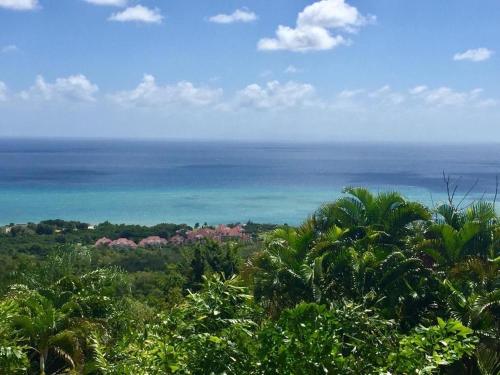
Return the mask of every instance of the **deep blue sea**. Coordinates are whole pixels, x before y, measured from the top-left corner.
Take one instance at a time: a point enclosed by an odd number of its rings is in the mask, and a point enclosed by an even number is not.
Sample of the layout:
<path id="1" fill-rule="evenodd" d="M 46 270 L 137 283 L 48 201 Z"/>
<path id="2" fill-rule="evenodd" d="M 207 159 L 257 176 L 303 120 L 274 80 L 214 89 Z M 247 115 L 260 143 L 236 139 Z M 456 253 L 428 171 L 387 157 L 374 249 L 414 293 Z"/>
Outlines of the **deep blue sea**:
<path id="1" fill-rule="evenodd" d="M 0 139 L 0 224 L 34 222 L 50 218 L 74 219 L 94 223 L 103 222 L 153 224 L 163 222 L 189 223 L 206 222 L 211 224 L 249 221 L 297 224 L 322 203 L 339 197 L 343 187 L 351 185 L 367 186 L 377 191 L 398 189 L 409 197 L 432 206 L 446 198 L 443 170 L 459 184 L 458 198 L 477 181 L 472 198 L 491 198 L 495 190 L 495 176 L 500 173 L 500 145 L 438 145 L 346 143 L 313 144 L 146 141 L 90 140 L 40 140 Z"/>

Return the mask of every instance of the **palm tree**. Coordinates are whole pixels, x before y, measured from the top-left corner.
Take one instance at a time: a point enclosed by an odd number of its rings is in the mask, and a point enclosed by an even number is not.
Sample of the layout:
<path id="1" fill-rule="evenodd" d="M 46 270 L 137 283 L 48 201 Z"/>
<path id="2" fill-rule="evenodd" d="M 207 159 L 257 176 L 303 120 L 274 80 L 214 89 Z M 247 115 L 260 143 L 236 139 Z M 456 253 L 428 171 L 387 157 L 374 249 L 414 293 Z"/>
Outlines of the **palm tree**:
<path id="1" fill-rule="evenodd" d="M 265 236 L 265 251 L 257 255 L 251 262 L 250 267 L 254 269 L 254 294 L 257 301 L 263 302 L 271 315 L 276 315 L 284 308 L 293 306 L 300 301 L 313 299 L 310 286 L 303 272 L 304 261 L 315 237 L 315 228 L 312 218 L 296 229 L 286 226 L 275 230 Z"/>
<path id="2" fill-rule="evenodd" d="M 350 241 L 348 240 L 349 230 L 334 225 L 326 231 L 318 234 L 316 239 L 310 248 L 304 259 L 301 267 L 302 273 L 313 292 L 316 301 L 320 302 L 333 293 L 338 297 L 353 297 L 357 296 L 359 278 L 356 276 L 359 269 L 358 263 L 360 262 L 358 254 L 350 245 Z"/>
<path id="3" fill-rule="evenodd" d="M 421 245 L 421 250 L 430 256 L 442 268 L 452 267 L 467 259 L 477 257 L 483 259 L 493 259 L 498 257 L 500 238 L 500 231 L 494 205 L 490 203 L 481 201 L 471 204 L 467 209 L 458 209 L 450 204 L 442 204 L 435 209 L 436 223 L 429 226 L 425 234 L 426 238 Z"/>
<path id="4" fill-rule="evenodd" d="M 426 233 L 427 239 L 422 242 L 422 250 L 432 257 L 439 267 L 445 272 L 446 278 L 442 283 L 443 291 L 448 309 L 450 315 L 475 331 L 480 340 L 474 355 L 475 361 L 472 365 L 479 373 L 487 375 L 500 373 L 500 324 L 500 286 L 498 257 L 500 248 L 500 229 L 494 203 L 482 201 L 475 202 L 464 208 L 460 208 L 460 204 L 456 205 L 451 201 L 435 208 L 435 218 L 436 224 L 430 226 Z"/>
<path id="5" fill-rule="evenodd" d="M 404 245 L 404 239 L 412 230 L 410 224 L 430 218 L 429 212 L 420 204 L 408 202 L 397 193 L 381 193 L 375 196 L 363 188 L 349 188 L 345 190 L 349 195 L 322 207 L 310 218 L 297 229 L 286 227 L 275 230 L 266 237 L 264 252 L 254 259 L 255 273 L 255 295 L 257 300 L 266 301 L 268 309 L 278 313 L 284 307 L 291 307 L 301 301 L 329 302 L 346 298 L 362 301 L 371 300 L 373 304 L 382 297 L 393 314 L 397 306 L 411 295 L 413 307 L 424 300 L 429 303 L 429 296 L 423 292 L 428 275 L 420 259 L 401 251 L 397 245 Z"/>
<path id="6" fill-rule="evenodd" d="M 20 340 L 12 326 L 12 319 L 18 311 L 19 307 L 15 302 L 9 299 L 6 299 L 0 302 L 0 374 L 18 374 L 25 373 L 28 363 L 28 359 L 25 353 L 26 348 L 20 344 Z"/>
<path id="7" fill-rule="evenodd" d="M 448 296 L 447 301 L 449 310 L 452 317 L 459 320 L 465 325 L 473 329 L 480 340 L 475 352 L 475 357 L 477 366 L 483 375 L 499 374 L 500 368 L 500 292 L 498 274 L 498 267 L 497 267 L 496 278 L 492 290 L 484 290 L 484 284 L 479 284 L 472 281 L 468 282 L 469 292 L 462 292 L 449 280 L 444 280 L 443 286 L 448 292 Z M 477 263 L 473 265 L 477 270 Z"/>
<path id="8" fill-rule="evenodd" d="M 8 297 L 17 304 L 18 308 L 11 320 L 17 333 L 30 348 L 30 360 L 34 360 L 35 352 L 41 375 L 58 367 L 76 370 L 83 366 L 83 352 L 87 348 L 85 339 L 91 332 L 102 331 L 109 325 L 117 322 L 119 304 L 123 296 L 128 293 L 127 283 L 124 279 L 122 273 L 113 268 L 100 268 L 81 274 L 75 272 L 75 267 L 63 264 L 65 259 L 78 265 L 80 257 L 86 257 L 86 253 L 70 256 L 54 254 L 50 259 L 50 264 L 56 264 L 53 276 L 46 266 L 40 268 L 40 278 L 32 277 L 26 279 L 28 285 L 18 284 L 12 287 Z"/>
<path id="9" fill-rule="evenodd" d="M 315 215 L 319 236 L 308 258 L 310 267 L 322 278 L 321 283 L 323 292 L 330 300 L 344 297 L 376 303 L 391 316 L 398 315 L 415 315 L 434 302 L 436 296 L 429 294 L 430 288 L 426 285 L 433 282 L 434 275 L 415 254 L 409 243 L 413 233 L 420 233 L 420 222 L 426 224 L 431 217 L 430 212 L 421 204 L 407 201 L 399 194 L 393 192 L 374 194 L 363 188 L 348 188 L 343 191 L 349 195 L 320 208 Z"/>
<path id="10" fill-rule="evenodd" d="M 431 215 L 423 205 L 415 202 L 409 202 L 396 192 L 385 192 L 373 195 L 368 189 L 350 187 L 343 190 L 349 195 L 320 208 L 316 214 L 316 220 L 320 225 L 320 229 L 325 230 L 335 225 L 345 229 L 349 228 L 354 238 L 369 237 L 381 243 L 398 244 L 408 232 L 408 225 L 416 221 L 430 219 Z"/>
<path id="11" fill-rule="evenodd" d="M 64 306 L 60 309 L 56 309 L 50 300 L 44 297 L 37 292 L 18 289 L 13 296 L 19 305 L 19 310 L 12 318 L 13 325 L 20 336 L 26 339 L 27 343 L 34 351 L 38 355 L 39 371 L 40 375 L 46 374 L 49 359 L 53 356 L 58 359 L 63 361 L 69 368 L 74 369 L 78 368 L 81 364 L 83 359 L 83 355 L 80 336 L 75 328 L 74 323 L 70 318 L 71 312 L 71 306 Z"/>
<path id="12" fill-rule="evenodd" d="M 457 229 L 446 223 L 438 224 L 434 224 L 429 227 L 427 231 L 427 237 L 429 238 L 422 243 L 422 251 L 432 257 L 437 264 L 443 267 L 450 267 L 456 264 L 467 256 L 475 238 L 480 233 L 480 227 L 478 223 L 471 222 L 467 222 Z"/>

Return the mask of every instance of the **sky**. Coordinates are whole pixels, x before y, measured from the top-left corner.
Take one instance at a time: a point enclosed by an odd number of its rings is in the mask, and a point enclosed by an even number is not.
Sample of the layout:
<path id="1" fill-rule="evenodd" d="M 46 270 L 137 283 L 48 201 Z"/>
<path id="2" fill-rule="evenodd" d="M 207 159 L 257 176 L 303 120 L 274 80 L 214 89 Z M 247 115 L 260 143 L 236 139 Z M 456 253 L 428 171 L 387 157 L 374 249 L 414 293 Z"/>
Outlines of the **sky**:
<path id="1" fill-rule="evenodd" d="M 298 141 L 469 142 L 500 142 L 500 2 L 496 0 L 411 1 L 391 0 L 109 0 L 0 0 L 0 137 L 68 137 Z"/>

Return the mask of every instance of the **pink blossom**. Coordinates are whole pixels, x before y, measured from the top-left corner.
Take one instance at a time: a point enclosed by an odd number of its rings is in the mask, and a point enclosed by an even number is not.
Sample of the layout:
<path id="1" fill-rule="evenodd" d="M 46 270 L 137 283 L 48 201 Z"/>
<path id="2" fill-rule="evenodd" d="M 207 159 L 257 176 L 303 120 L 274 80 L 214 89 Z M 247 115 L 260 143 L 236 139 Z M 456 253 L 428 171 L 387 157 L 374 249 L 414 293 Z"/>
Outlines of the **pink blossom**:
<path id="1" fill-rule="evenodd" d="M 133 241 L 126 238 L 119 238 L 119 239 L 112 241 L 108 246 L 114 249 L 135 249 L 137 248 L 137 244 Z"/>
<path id="2" fill-rule="evenodd" d="M 151 236 L 146 238 L 145 238 L 138 243 L 139 247 L 148 248 L 165 246 L 168 242 L 167 240 L 158 236 Z"/>
<path id="3" fill-rule="evenodd" d="M 194 241 L 206 239 L 214 239 L 218 241 L 221 241 L 225 239 L 234 239 L 249 240 L 249 236 L 244 233 L 244 228 L 240 225 L 234 226 L 232 228 L 222 224 L 216 227 L 216 229 L 204 228 L 199 229 L 187 232 L 187 239 L 192 242 Z"/>
<path id="4" fill-rule="evenodd" d="M 109 247 L 109 246 L 112 242 L 112 240 L 106 237 L 102 237 L 96 241 L 95 246 L 97 248 L 102 248 Z"/>
<path id="5" fill-rule="evenodd" d="M 185 238 L 178 234 L 169 239 L 169 243 L 173 244 L 174 245 L 181 245 L 185 242 Z"/>

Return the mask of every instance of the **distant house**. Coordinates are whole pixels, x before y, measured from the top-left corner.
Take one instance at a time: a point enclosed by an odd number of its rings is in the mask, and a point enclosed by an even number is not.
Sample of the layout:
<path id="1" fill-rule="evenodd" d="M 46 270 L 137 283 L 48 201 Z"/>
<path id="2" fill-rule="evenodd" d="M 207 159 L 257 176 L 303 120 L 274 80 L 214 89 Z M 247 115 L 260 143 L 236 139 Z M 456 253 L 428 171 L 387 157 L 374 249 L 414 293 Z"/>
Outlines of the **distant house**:
<path id="1" fill-rule="evenodd" d="M 115 249 L 130 250 L 135 249 L 137 248 L 137 244 L 133 241 L 126 238 L 119 238 L 119 239 L 112 241 L 109 245 L 109 247 Z"/>
<path id="2" fill-rule="evenodd" d="M 196 230 L 189 231 L 186 233 L 187 239 L 190 242 L 195 242 L 207 239 L 212 239 L 215 237 L 215 233 L 216 233 L 214 229 L 208 228 L 204 227 L 206 228 L 194 229 Z"/>
<path id="3" fill-rule="evenodd" d="M 186 240 L 184 237 L 178 234 L 176 234 L 168 240 L 169 243 L 175 246 L 178 246 L 183 245 Z"/>
<path id="4" fill-rule="evenodd" d="M 138 246 L 140 247 L 147 248 L 156 248 L 164 246 L 168 244 L 167 240 L 158 236 L 151 236 L 146 238 L 145 238 L 139 242 Z"/>
<path id="5" fill-rule="evenodd" d="M 97 240 L 94 246 L 97 248 L 102 248 L 109 247 L 109 246 L 113 241 L 110 239 L 106 237 L 104 237 Z"/>
<path id="6" fill-rule="evenodd" d="M 246 234 L 244 228 L 240 225 L 235 226 L 231 227 L 221 224 L 214 229 L 208 228 L 202 228 L 186 232 L 188 242 L 194 242 L 199 241 L 207 239 L 212 239 L 221 242 L 227 240 L 236 239 L 246 241 L 250 239 L 250 235 Z"/>
<path id="7" fill-rule="evenodd" d="M 95 245 L 93 245 L 97 248 L 108 248 L 128 250 L 137 248 L 137 244 L 133 241 L 126 238 L 120 238 L 114 241 L 106 237 L 103 237 L 96 241 Z"/>
<path id="8" fill-rule="evenodd" d="M 9 224 L 11 225 L 7 225 L 0 228 L 0 232 L 5 234 L 9 234 L 13 232 L 12 231 L 17 229 L 17 230 L 21 229 L 22 230 L 28 229 L 28 224 Z"/>
<path id="9" fill-rule="evenodd" d="M 0 228 L 0 232 L 6 234 L 10 234 L 11 232 L 12 226 L 8 225 L 6 226 L 4 226 Z"/>
<path id="10" fill-rule="evenodd" d="M 216 235 L 220 240 L 231 239 L 249 240 L 249 236 L 246 234 L 244 229 L 241 225 L 237 225 L 233 227 L 229 227 L 221 224 L 216 229 Z"/>

